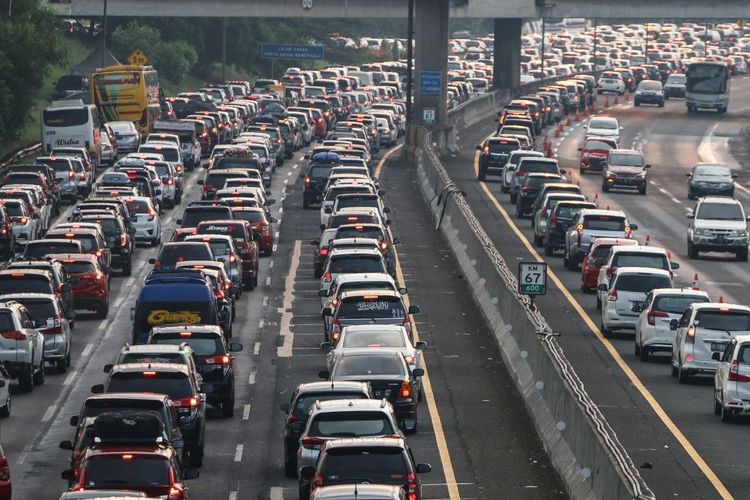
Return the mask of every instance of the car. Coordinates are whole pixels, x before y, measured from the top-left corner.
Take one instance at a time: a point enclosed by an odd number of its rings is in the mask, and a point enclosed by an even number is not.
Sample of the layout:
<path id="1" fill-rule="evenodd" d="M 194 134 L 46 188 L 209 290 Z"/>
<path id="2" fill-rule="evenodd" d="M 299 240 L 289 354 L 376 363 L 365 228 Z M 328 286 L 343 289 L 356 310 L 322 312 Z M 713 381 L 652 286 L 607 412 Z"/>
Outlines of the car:
<path id="1" fill-rule="evenodd" d="M 702 374 L 713 374 L 717 371 L 720 361 L 714 358 L 713 352 L 724 353 L 728 344 L 735 336 L 750 334 L 750 308 L 744 305 L 710 302 L 692 303 L 678 320 L 670 320 L 670 328 L 674 333 L 674 337 L 671 360 L 671 375 L 678 378 L 679 383 L 687 383 L 692 376 Z"/>
<path id="2" fill-rule="evenodd" d="M 328 291 L 333 281 L 339 274 L 358 273 L 387 273 L 387 270 L 384 257 L 379 249 L 353 248 L 347 249 L 336 249 L 327 254 L 326 262 L 324 266 L 320 286 L 320 290 Z"/>
<path id="3" fill-rule="evenodd" d="M 532 173 L 541 173 L 558 175 L 560 180 L 562 175 L 566 173 L 566 169 L 561 169 L 556 159 L 533 156 L 525 156 L 519 159 L 519 163 L 513 171 L 509 186 L 510 198 L 511 203 L 516 204 L 520 186 L 526 176 Z"/>
<path id="4" fill-rule="evenodd" d="M 51 258 L 61 263 L 67 274 L 72 278 L 73 306 L 77 309 L 94 310 L 99 318 L 106 318 L 109 311 L 109 281 L 101 269 L 98 261 L 95 256 L 84 254 L 49 254 Z"/>
<path id="5" fill-rule="evenodd" d="M 287 415 L 284 434 L 284 464 L 286 478 L 298 478 L 297 453 L 300 437 L 306 426 L 311 407 L 317 402 L 333 400 L 341 400 L 374 399 L 373 391 L 367 382 L 347 381 L 337 381 L 335 382 L 311 382 L 298 385 L 291 393 L 290 402 L 281 404 L 280 410 Z"/>
<path id="6" fill-rule="evenodd" d="M 141 138 L 141 134 L 135 126 L 133 122 L 129 121 L 112 121 L 106 123 L 106 127 L 112 132 L 119 155 L 120 154 L 128 153 L 137 151 L 140 145 Z"/>
<path id="7" fill-rule="evenodd" d="M 370 484 L 343 484 L 339 485 L 327 486 L 316 489 L 309 500 L 341 500 L 353 498 L 357 498 L 373 500 L 408 500 L 407 494 L 403 487 L 394 485 Z"/>
<path id="8" fill-rule="evenodd" d="M 634 330 L 641 309 L 647 293 L 656 288 L 670 288 L 674 286 L 671 273 L 667 270 L 642 267 L 620 267 L 613 273 L 608 282 L 598 286 L 598 291 L 606 293 L 606 299 L 602 302 L 601 309 L 600 329 L 603 336 L 609 337 L 614 330 Z"/>
<path id="9" fill-rule="evenodd" d="M 670 74 L 667 78 L 663 86 L 664 96 L 665 99 L 669 99 L 673 97 L 684 98 L 686 93 L 686 87 L 687 79 L 685 75 L 681 74 Z"/>
<path id="10" fill-rule="evenodd" d="M 208 243 L 201 241 L 192 241 L 190 242 L 184 241 L 182 242 L 172 242 L 163 244 L 160 249 L 158 256 L 154 259 L 149 259 L 149 263 L 154 265 L 154 270 L 168 270 L 175 269 L 175 266 L 178 261 L 197 260 L 216 260 L 216 259 Z"/>
<path id="11" fill-rule="evenodd" d="M 495 137 L 491 137 L 486 139 L 483 143 L 476 147 L 479 152 L 478 180 L 482 181 L 486 180 L 486 176 L 493 172 L 499 172 L 501 176 L 505 166 L 511 153 L 521 147 L 520 143 L 516 138 Z"/>
<path id="12" fill-rule="evenodd" d="M 6 242 L 5 255 L 10 256 L 14 255 L 17 251 L 21 250 L 31 241 L 37 239 L 40 234 L 39 220 L 33 217 L 31 208 L 24 200 L 16 199 L 0 198 L 0 204 L 5 210 L 10 220 L 3 225 L 6 232 L 3 239 Z M 11 238 L 6 237 L 10 227 Z M 9 242 L 9 238 L 12 243 L 12 248 L 8 248 Z"/>
<path id="13" fill-rule="evenodd" d="M 244 220 L 250 223 L 253 231 L 253 239 L 259 236 L 260 240 L 256 241 L 258 248 L 259 255 L 269 256 L 273 255 L 275 248 L 275 237 L 272 224 L 279 221 L 274 217 L 269 217 L 264 209 L 260 207 L 232 207 L 232 212 L 235 220 Z"/>
<path id="14" fill-rule="evenodd" d="M 620 73 L 615 71 L 604 71 L 597 82 L 597 94 L 601 94 L 605 92 L 611 92 L 624 95 L 626 90 L 625 82 L 624 82 Z"/>
<path id="15" fill-rule="evenodd" d="M 670 328 L 671 321 L 679 319 L 690 304 L 711 302 L 707 292 L 686 288 L 652 289 L 647 295 L 641 308 L 635 331 L 634 353 L 644 362 L 649 360 L 652 353 L 657 352 L 667 352 L 671 354 L 674 335 Z"/>
<path id="16" fill-rule="evenodd" d="M 687 241 L 688 255 L 690 259 L 698 259 L 701 252 L 725 252 L 734 253 L 739 261 L 748 261 L 748 234 L 747 217 L 741 204 L 737 199 L 711 196 L 700 198 L 697 202 L 694 210 L 687 213 L 687 218 L 691 221 L 688 227 Z"/>
<path id="17" fill-rule="evenodd" d="M 54 294 L 34 293 L 16 293 L 8 295 L 0 295 L 0 302 L 14 301 L 24 305 L 33 323 L 43 337 L 43 361 L 54 365 L 59 373 L 65 373 L 71 362 L 71 330 L 70 325 L 64 314 L 63 307 L 58 297 Z"/>
<path id="18" fill-rule="evenodd" d="M 585 141 L 583 146 L 577 150 L 581 151 L 579 171 L 582 176 L 591 171 L 601 171 L 606 161 L 609 151 L 617 148 L 617 141 L 603 137 L 588 137 Z"/>
<path id="19" fill-rule="evenodd" d="M 198 223 L 195 229 L 196 235 L 227 235 L 232 237 L 240 259 L 241 274 L 239 277 L 246 290 L 251 291 L 258 285 L 259 264 L 259 256 L 260 252 L 259 243 L 263 243 L 263 238 L 268 238 L 267 232 L 270 232 L 270 227 L 264 229 L 263 225 L 257 226 L 261 231 L 255 231 L 252 223 L 235 218 L 236 219 L 219 219 L 206 221 Z M 236 210 L 232 208 L 232 213 L 235 214 Z M 190 236 L 185 239 L 190 241 Z M 263 213 L 265 218 L 265 212 L 260 209 Z"/>
<path id="20" fill-rule="evenodd" d="M 12 485 L 9 461 L 1 445 L 0 447 L 0 494 L 4 498 L 11 499 L 12 495 Z M 0 414 L 2 411 L 0 408 Z M 8 410 L 10 409 L 8 405 Z"/>
<path id="21" fill-rule="evenodd" d="M 132 272 L 132 259 L 135 243 L 128 230 L 124 219 L 116 213 L 88 213 L 84 212 L 77 220 L 83 223 L 94 223 L 99 224 L 107 242 L 111 256 L 111 263 L 112 267 L 120 268 L 123 276 L 130 276 Z"/>
<path id="22" fill-rule="evenodd" d="M 535 242 L 544 246 L 545 255 L 550 256 L 554 255 L 555 251 L 564 248 L 566 235 L 571 224 L 577 217 L 580 211 L 584 209 L 597 209 L 596 203 L 585 200 L 584 195 L 553 193 L 548 196 L 548 204 L 552 208 L 541 209 L 538 214 L 539 220 L 534 226 L 534 232 Z M 548 214 L 545 216 L 545 209 Z"/>
<path id="23" fill-rule="evenodd" d="M 688 199 L 693 200 L 700 197 L 707 196 L 725 196 L 734 197 L 735 191 L 735 181 L 737 174 L 732 173 L 731 169 L 725 165 L 712 163 L 697 163 L 690 172 L 685 175 L 688 177 Z"/>
<path id="24" fill-rule="evenodd" d="M 533 206 L 539 193 L 546 184 L 557 183 L 563 183 L 563 178 L 561 175 L 552 173 L 543 173 L 533 172 L 526 175 L 518 181 L 515 208 L 515 216 L 520 219 L 533 211 Z"/>
<path id="25" fill-rule="evenodd" d="M 571 225 L 565 236 L 563 263 L 569 270 L 576 271 L 580 262 L 585 258 L 593 241 L 603 237 L 612 238 L 632 239 L 632 233 L 638 229 L 637 225 L 630 224 L 624 212 L 617 210 L 581 209 Z"/>
<path id="26" fill-rule="evenodd" d="M 619 143 L 621 127 L 619 125 L 617 118 L 605 116 L 597 116 L 589 119 L 586 130 L 585 135 L 587 139 L 593 137 L 601 137 L 613 140 L 617 143 Z"/>
<path id="27" fill-rule="evenodd" d="M 354 438 L 334 440 L 326 443 L 321 450 L 316 467 L 307 466 L 300 470 L 299 495 L 300 500 L 307 500 L 311 495 L 316 495 L 318 490 L 328 486 L 361 482 L 363 477 L 369 483 L 376 484 L 397 485 L 403 489 L 409 499 L 423 500 L 420 474 L 431 472 L 431 465 L 424 463 L 414 464 L 413 454 L 406 441 L 398 436 L 391 438 Z"/>
<path id="28" fill-rule="evenodd" d="M 185 209 L 181 218 L 176 221 L 181 228 L 196 228 L 200 222 L 218 220 L 233 219 L 233 215 L 229 206 L 223 202 L 214 202 L 207 204 L 202 204 L 193 202 Z"/>
<path id="29" fill-rule="evenodd" d="M 69 223 L 70 226 L 53 227 L 45 234 L 45 239 L 68 239 L 81 241 L 85 253 L 95 256 L 98 261 L 101 270 L 109 280 L 111 272 L 111 254 L 104 235 L 99 225 L 86 227 L 82 227 L 85 223 Z"/>
<path id="30" fill-rule="evenodd" d="M 49 157 L 40 157 L 36 158 L 35 162 L 47 165 L 53 168 L 55 172 L 55 181 L 58 186 L 61 200 L 66 200 L 71 204 L 75 203 L 79 194 L 75 168 L 74 167 L 72 158 L 63 156 L 59 157 L 51 156 Z M 4 181 L 3 186 L 8 185 Z M 20 182 L 14 182 L 17 184 Z"/>
<path id="31" fill-rule="evenodd" d="M 220 408 L 223 416 L 230 419 L 234 414 L 235 402 L 235 379 L 234 356 L 230 353 L 242 351 L 243 345 L 238 343 L 227 343 L 220 327 L 209 325 L 197 325 L 195 326 L 169 326 L 153 328 L 149 334 L 148 344 L 156 344 L 179 345 L 184 343 L 191 347 L 196 359 L 198 370 L 202 379 L 201 392 L 206 394 L 207 403 L 214 407 Z"/>
<path id="32" fill-rule="evenodd" d="M 134 230 L 134 238 L 136 242 L 146 242 L 153 246 L 158 246 L 161 242 L 161 221 L 159 212 L 154 205 L 152 199 L 147 197 L 126 197 L 124 201 L 130 215 L 132 226 Z"/>
<path id="33" fill-rule="evenodd" d="M 503 173 L 501 177 L 501 191 L 504 193 L 509 193 L 511 189 L 511 183 L 520 160 L 524 158 L 544 158 L 544 153 L 537 151 L 532 151 L 521 149 L 517 149 L 510 153 L 503 170 Z"/>
<path id="34" fill-rule="evenodd" d="M 223 264 L 227 273 L 230 278 L 232 287 L 232 292 L 236 298 L 240 298 L 243 284 L 242 260 L 237 249 L 234 244 L 234 239 L 232 235 L 224 234 L 195 234 L 187 237 L 184 242 L 203 242 L 208 244 L 213 254 L 215 259 Z"/>
<path id="35" fill-rule="evenodd" d="M 18 302 L 10 300 L 11 301 L 0 302 L 0 361 L 11 377 L 18 380 L 18 384 L 22 392 L 32 392 L 34 385 L 42 385 L 45 381 L 44 362 L 44 338 L 38 329 L 43 325 L 35 325 L 25 306 Z"/>
<path id="36" fill-rule="evenodd" d="M 304 178 L 303 191 L 303 208 L 307 209 L 310 205 L 322 202 L 323 192 L 329 178 L 331 169 L 335 166 L 340 164 L 340 157 L 334 153 L 317 153 L 312 156 L 309 165 L 300 174 Z"/>
<path id="37" fill-rule="evenodd" d="M 613 189 L 636 189 L 641 196 L 646 194 L 648 185 L 647 170 L 651 168 L 651 164 L 646 164 L 643 154 L 639 150 L 617 149 L 611 149 L 608 154 L 602 170 L 602 191 L 606 193 Z"/>
<path id="38" fill-rule="evenodd" d="M 345 438 L 378 437 L 403 437 L 392 405 L 385 399 L 339 399 L 341 400 L 317 401 L 312 405 L 306 426 L 299 440 L 300 444 L 297 454 L 297 466 L 300 470 L 305 467 L 315 467 L 321 449 L 328 441 Z"/>
<path id="39" fill-rule="evenodd" d="M 744 334 L 737 334 L 729 342 L 723 352 L 712 352 L 712 358 L 719 363 L 714 379 L 714 414 L 721 416 L 721 421 L 727 423 L 733 421 L 736 415 L 747 413 L 750 409 L 750 335 Z"/>
<path id="40" fill-rule="evenodd" d="M 110 392 L 154 392 L 167 394 L 173 401 L 177 411 L 180 427 L 189 455 L 191 467 L 200 467 L 203 463 L 205 438 L 206 402 L 200 391 L 197 379 L 188 366 L 164 363 L 133 363 L 113 366 L 106 383 L 92 386 L 91 391 L 95 394 Z"/>
<path id="41" fill-rule="evenodd" d="M 658 105 L 660 107 L 664 107 L 665 99 L 665 94 L 661 81 L 643 80 L 638 84 L 633 99 L 634 106 L 637 107 L 645 103 Z"/>
<path id="42" fill-rule="evenodd" d="M 614 246 L 639 245 L 639 243 L 636 239 L 601 237 L 597 237 L 591 244 L 587 254 L 582 261 L 581 282 L 581 291 L 584 293 L 594 293 L 597 291 L 599 271 L 603 263 L 603 259 L 608 255 L 610 249 Z"/>

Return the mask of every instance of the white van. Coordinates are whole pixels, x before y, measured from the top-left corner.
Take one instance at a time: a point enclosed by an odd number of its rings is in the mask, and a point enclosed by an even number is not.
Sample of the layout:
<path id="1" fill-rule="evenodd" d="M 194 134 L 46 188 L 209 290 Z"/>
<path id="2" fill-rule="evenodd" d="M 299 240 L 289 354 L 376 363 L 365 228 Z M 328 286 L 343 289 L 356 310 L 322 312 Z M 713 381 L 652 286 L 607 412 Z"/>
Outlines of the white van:
<path id="1" fill-rule="evenodd" d="M 350 71 L 347 76 L 356 77 L 359 81 L 359 87 L 363 87 L 373 85 L 374 81 L 372 72 L 358 71 Z"/>
<path id="2" fill-rule="evenodd" d="M 54 102 L 41 112 L 41 136 L 44 148 L 48 155 L 55 147 L 85 147 L 88 151 L 93 163 L 94 169 L 100 164 L 101 152 L 100 122 L 96 106 L 85 104 L 80 100 L 63 100 Z"/>

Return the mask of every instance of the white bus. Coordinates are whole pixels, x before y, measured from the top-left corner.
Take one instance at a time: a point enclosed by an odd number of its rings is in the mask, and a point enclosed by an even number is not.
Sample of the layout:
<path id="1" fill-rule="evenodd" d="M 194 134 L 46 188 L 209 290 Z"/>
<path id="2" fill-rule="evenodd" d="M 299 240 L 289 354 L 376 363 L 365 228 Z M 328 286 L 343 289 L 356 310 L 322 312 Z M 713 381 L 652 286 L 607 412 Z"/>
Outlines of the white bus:
<path id="1" fill-rule="evenodd" d="M 63 100 L 54 102 L 41 112 L 41 139 L 44 149 L 49 154 L 55 147 L 85 147 L 89 152 L 95 167 L 99 165 L 101 156 L 100 123 L 96 106 L 84 103 L 80 100 Z"/>
<path id="2" fill-rule="evenodd" d="M 688 113 L 695 112 L 701 109 L 714 109 L 721 114 L 726 112 L 729 105 L 730 94 L 729 71 L 727 66 L 724 62 L 708 61 L 693 62 L 689 65 L 686 72 L 686 105 Z"/>

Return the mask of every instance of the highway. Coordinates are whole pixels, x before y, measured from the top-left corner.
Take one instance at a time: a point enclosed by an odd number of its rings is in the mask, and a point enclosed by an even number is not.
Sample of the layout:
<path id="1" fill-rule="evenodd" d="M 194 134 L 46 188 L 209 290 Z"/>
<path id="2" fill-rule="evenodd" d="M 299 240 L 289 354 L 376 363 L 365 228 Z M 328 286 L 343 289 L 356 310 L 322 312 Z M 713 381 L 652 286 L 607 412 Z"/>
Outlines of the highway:
<path id="1" fill-rule="evenodd" d="M 734 425 L 723 424 L 712 412 L 713 377 L 701 377 L 687 385 L 680 385 L 671 375 L 667 356 L 643 364 L 633 353 L 633 336 L 625 334 L 604 339 L 598 329 L 599 313 L 595 307 L 595 296 L 580 292 L 580 273 L 564 269 L 560 252 L 555 257 L 547 257 L 554 290 L 536 300 L 540 309 L 559 336 L 560 343 L 612 427 L 658 498 L 677 496 L 693 498 L 745 497 L 750 468 L 742 458 L 746 448 L 742 436 L 749 421 L 741 419 Z M 727 138 L 738 135 L 747 122 L 750 108 L 750 79 L 735 78 L 732 83 L 732 102 L 727 116 L 710 113 L 687 115 L 683 100 L 669 100 L 664 108 L 643 106 L 635 109 L 630 102 L 615 103 L 610 95 L 610 107 L 602 110 L 605 96 L 599 96 L 600 115 L 617 117 L 622 127 L 620 147 L 641 149 L 652 166 L 647 196 L 624 192 L 601 193 L 601 178 L 599 174 L 578 175 L 578 148 L 584 139 L 584 121 L 567 128 L 558 140 L 548 131 L 561 166 L 591 199 L 597 194 L 599 206 L 623 210 L 638 227 L 637 236 L 642 242 L 649 236 L 651 245 L 666 247 L 680 266 L 677 283 L 690 287 L 697 272 L 700 286 L 714 298 L 747 305 L 750 297 L 746 284 L 750 278 L 748 264 L 735 261 L 733 255 L 711 254 L 689 261 L 686 246 L 687 222 L 685 215 L 694 203 L 687 199 L 687 172 L 698 161 L 725 161 L 738 170 L 737 198 L 747 207 L 750 203 L 750 175 L 733 161 L 727 147 Z M 475 145 L 495 129 L 495 122 L 485 121 L 461 133 L 461 151 L 442 160 L 458 187 L 467 192 L 468 201 L 510 266 L 519 260 L 543 260 L 543 251 L 533 246 L 529 219 L 514 219 L 512 206 L 494 178 L 481 183 L 476 180 Z"/>
<path id="2" fill-rule="evenodd" d="M 403 241 L 398 247 L 400 280 L 408 287 L 410 300 L 423 308 L 415 322 L 421 339 L 427 341 L 426 360 L 430 387 L 419 409 L 419 434 L 408 437 L 417 461 L 432 463 L 432 473 L 422 477 L 426 499 L 491 498 L 502 492 L 510 497 L 565 498 L 564 489 L 551 466 L 515 386 L 502 363 L 500 355 L 444 242 L 430 228 L 430 219 L 410 180 L 414 169 L 399 160 L 398 150 L 389 155 L 381 151 L 380 176 L 394 218 L 393 233 Z M 189 482 L 191 498 L 264 499 L 298 498 L 296 480 L 283 478 L 282 439 L 285 416 L 279 409 L 298 383 L 316 380 L 317 372 L 325 367 L 324 355 L 318 350 L 322 337 L 317 279 L 313 278 L 310 240 L 318 237 L 319 210 L 302 210 L 300 172 L 304 150 L 275 172 L 272 189 L 273 215 L 280 218 L 275 255 L 261 259 L 260 285 L 255 291 L 244 293 L 238 303 L 233 341 L 244 343 L 244 351 L 235 354 L 237 410 L 233 419 L 227 421 L 210 411 L 207 426 L 206 457 L 200 478 Z M 67 374 L 48 373 L 46 383 L 29 394 L 14 394 L 12 415 L 0 423 L 0 437 L 10 464 L 15 499 L 56 499 L 66 486 L 59 473 L 68 467 L 69 452 L 58 449 L 59 440 L 71 439 L 74 429 L 68 423 L 90 391 L 90 386 L 104 381 L 103 365 L 112 361 L 131 334 L 130 312 L 141 284 L 150 269 L 148 258 L 156 256 L 157 248 L 141 247 L 136 251 L 132 277 L 113 277 L 109 318 L 101 320 L 80 313 L 74 332 L 72 367 Z M 196 181 L 205 174 L 201 168 L 188 175 L 182 206 L 201 197 Z M 181 212 L 180 206 L 163 216 L 163 241 L 167 241 Z"/>

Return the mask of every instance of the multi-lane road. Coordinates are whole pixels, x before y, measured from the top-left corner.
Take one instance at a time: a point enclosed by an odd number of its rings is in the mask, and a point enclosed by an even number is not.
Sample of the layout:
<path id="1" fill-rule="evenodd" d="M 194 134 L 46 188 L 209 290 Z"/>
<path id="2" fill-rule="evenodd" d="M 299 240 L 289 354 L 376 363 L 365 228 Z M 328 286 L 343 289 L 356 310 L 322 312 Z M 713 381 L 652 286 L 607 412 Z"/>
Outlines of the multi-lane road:
<path id="1" fill-rule="evenodd" d="M 643 364 L 633 353 L 633 335 L 618 335 L 606 340 L 598 330 L 599 318 L 594 296 L 580 292 L 580 274 L 564 269 L 559 251 L 558 256 L 544 258 L 549 263 L 554 291 L 536 301 L 553 328 L 561 334 L 560 342 L 588 389 L 629 452 L 644 478 L 660 499 L 670 496 L 715 498 L 718 494 L 746 497 L 750 468 L 743 458 L 747 420 L 728 426 L 712 414 L 713 377 L 706 377 L 682 386 L 671 375 L 667 356 Z M 690 287 L 697 272 L 700 287 L 717 300 L 750 304 L 750 268 L 729 255 L 709 254 L 698 260 L 688 260 L 686 245 L 687 225 L 686 213 L 695 204 L 687 199 L 687 172 L 698 161 L 722 161 L 735 168 L 739 176 L 736 196 L 746 207 L 750 205 L 750 175 L 732 159 L 727 143 L 729 137 L 737 137 L 747 124 L 750 113 L 750 79 L 733 79 L 731 109 L 724 117 L 713 113 L 687 114 L 683 100 L 669 100 L 664 108 L 643 106 L 635 109 L 631 102 L 610 103 L 610 108 L 601 109 L 598 114 L 617 117 L 622 127 L 620 147 L 641 149 L 650 165 L 648 194 L 644 196 L 625 192 L 601 193 L 601 175 L 590 174 L 581 177 L 578 171 L 579 148 L 584 138 L 585 122 L 566 128 L 559 139 L 549 135 L 560 164 L 591 199 L 597 194 L 600 206 L 624 210 L 639 227 L 637 235 L 643 242 L 648 235 L 651 245 L 666 247 L 680 266 L 677 283 Z M 493 122 L 484 122 L 462 133 L 462 152 L 443 161 L 453 179 L 467 194 L 467 199 L 507 261 L 544 259 L 542 250 L 534 247 L 529 219 L 514 219 L 512 206 L 496 181 L 477 182 L 474 146 L 495 129 Z M 604 96 L 599 96 L 598 105 L 603 108 Z"/>

